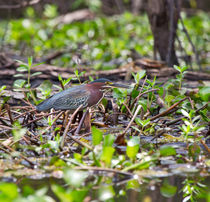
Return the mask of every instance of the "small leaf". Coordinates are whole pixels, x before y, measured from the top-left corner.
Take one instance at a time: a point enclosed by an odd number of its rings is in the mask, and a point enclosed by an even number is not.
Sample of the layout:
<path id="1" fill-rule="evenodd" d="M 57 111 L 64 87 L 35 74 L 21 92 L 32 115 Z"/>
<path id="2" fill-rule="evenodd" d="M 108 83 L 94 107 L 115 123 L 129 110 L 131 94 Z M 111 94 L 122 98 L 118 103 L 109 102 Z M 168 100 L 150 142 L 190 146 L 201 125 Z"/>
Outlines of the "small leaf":
<path id="1" fill-rule="evenodd" d="M 180 72 L 181 72 L 181 68 L 179 66 L 175 65 L 173 66 L 174 68 L 175 69 Z"/>
<path id="2" fill-rule="evenodd" d="M 19 80 L 15 80 L 14 84 L 13 84 L 15 88 L 22 88 L 26 82 L 26 81 L 22 79 L 17 79 Z"/>
<path id="3" fill-rule="evenodd" d="M 12 77 L 24 77 L 24 74 L 16 74 Z"/>
<path id="4" fill-rule="evenodd" d="M 115 136 L 111 134 L 109 134 L 105 136 L 104 139 L 103 145 L 104 147 L 111 146 L 109 147 L 113 146 L 114 140 L 115 140 Z"/>
<path id="5" fill-rule="evenodd" d="M 135 159 L 137 153 L 138 153 L 140 145 L 139 146 L 140 142 L 140 138 L 136 136 L 134 137 L 133 137 L 129 140 L 128 140 L 127 144 L 126 153 L 128 157 L 132 160 Z"/>
<path id="6" fill-rule="evenodd" d="M 103 147 L 102 155 L 101 156 L 101 160 L 104 161 L 107 166 L 109 166 L 111 162 L 113 154 L 114 154 L 115 149 L 114 148 L 110 146 L 105 146 L 107 147 Z"/>
<path id="7" fill-rule="evenodd" d="M 87 172 L 77 170 L 73 170 L 67 169 L 65 170 L 64 171 L 64 181 L 65 179 L 67 183 L 68 183 L 74 187 L 80 187 L 84 181 L 88 176 Z"/>
<path id="8" fill-rule="evenodd" d="M 160 149 L 160 155 L 163 156 L 167 156 L 176 155 L 176 151 L 173 147 L 166 145 L 164 147 L 163 145 Z"/>
<path id="9" fill-rule="evenodd" d="M 101 130 L 96 128 L 97 127 L 92 127 L 92 141 L 94 146 L 95 146 L 101 143 L 102 139 L 103 139 L 103 135 L 101 134 L 103 134 Z"/>
<path id="10" fill-rule="evenodd" d="M 188 112 L 183 109 L 181 109 L 181 113 L 186 117 L 190 118 L 190 116 Z"/>
<path id="11" fill-rule="evenodd" d="M 21 66 L 17 68 L 17 71 L 21 72 L 25 72 L 28 71 L 28 70 L 27 66 L 25 66 L 21 65 Z"/>
<path id="12" fill-rule="evenodd" d="M 31 77 L 32 77 L 42 74 L 42 72 L 36 72 L 32 74 L 31 73 Z"/>
<path id="13" fill-rule="evenodd" d="M 29 69 L 32 65 L 33 61 L 33 57 L 31 56 L 29 57 L 28 58 L 28 63 Z"/>
<path id="14" fill-rule="evenodd" d="M 199 91 L 199 94 L 202 100 L 208 102 L 210 99 L 210 87 L 208 86 L 204 86 L 206 87 L 202 87 Z"/>

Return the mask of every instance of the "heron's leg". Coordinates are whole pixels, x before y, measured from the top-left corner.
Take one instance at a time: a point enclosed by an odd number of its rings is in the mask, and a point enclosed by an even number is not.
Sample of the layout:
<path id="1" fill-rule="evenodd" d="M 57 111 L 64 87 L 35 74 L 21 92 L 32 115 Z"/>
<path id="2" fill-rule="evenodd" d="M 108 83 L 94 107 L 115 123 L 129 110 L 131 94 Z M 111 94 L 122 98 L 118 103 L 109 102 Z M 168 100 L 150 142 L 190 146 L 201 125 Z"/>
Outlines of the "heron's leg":
<path id="1" fill-rule="evenodd" d="M 89 108 L 87 108 L 87 109 L 83 115 L 80 121 L 76 131 L 75 130 L 75 134 L 79 134 L 80 131 L 83 123 L 85 124 L 86 120 L 85 122 L 85 119 L 89 119 L 89 126 L 90 124 L 90 117 Z M 89 130 L 90 132 L 90 129 Z"/>

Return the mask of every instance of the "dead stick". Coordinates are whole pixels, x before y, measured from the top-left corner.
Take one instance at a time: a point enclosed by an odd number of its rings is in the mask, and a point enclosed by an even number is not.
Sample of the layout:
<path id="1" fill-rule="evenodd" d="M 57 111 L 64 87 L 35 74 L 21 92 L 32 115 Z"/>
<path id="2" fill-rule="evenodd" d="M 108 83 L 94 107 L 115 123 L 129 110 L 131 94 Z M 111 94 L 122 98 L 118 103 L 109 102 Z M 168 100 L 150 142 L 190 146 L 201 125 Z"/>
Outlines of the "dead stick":
<path id="1" fill-rule="evenodd" d="M 132 113 L 126 104 L 124 102 L 123 104 L 126 108 L 131 117 L 134 115 Z"/>
<path id="2" fill-rule="evenodd" d="M 97 167 L 85 166 L 83 167 L 74 167 L 74 169 L 79 170 L 91 170 L 98 171 L 111 172 L 119 174 L 126 175 L 133 177 L 134 175 L 133 173 L 125 172 L 120 171 L 120 170 L 108 168 Z"/>
<path id="3" fill-rule="evenodd" d="M 19 155 L 20 157 L 25 160 L 32 166 L 36 165 L 30 160 L 19 152 L 18 151 Z M 17 151 L 16 151 L 10 147 L 6 145 L 5 145 L 0 142 L 0 145 L 6 148 L 10 151 L 13 152 L 17 152 Z M 10 152 L 10 154 L 11 154 L 11 153 Z"/>
<path id="4" fill-rule="evenodd" d="M 170 123 L 166 123 L 167 126 L 171 125 L 180 121 L 182 121 L 183 118 L 185 118 L 185 116 L 181 116 L 181 117 L 169 122 Z M 207 103 L 200 108 L 195 111 L 196 114 L 198 114 L 198 112 L 204 109 L 208 106 L 208 103 Z"/>
<path id="5" fill-rule="evenodd" d="M 70 140 L 71 139 L 80 145 L 87 148 L 92 151 L 93 151 L 93 148 L 89 145 L 77 139 L 72 136 L 69 136 Z"/>
<path id="6" fill-rule="evenodd" d="M 185 97 L 185 98 L 181 100 L 174 104 L 166 110 L 161 113 L 157 115 L 152 117 L 151 119 L 150 117 L 150 121 L 152 121 L 158 118 L 166 115 L 167 114 L 173 109 L 177 106 L 182 102 L 187 99 L 189 98 L 187 97 Z"/>
<path id="7" fill-rule="evenodd" d="M 122 137 L 124 135 L 131 125 L 138 114 L 140 109 L 141 109 L 141 105 L 138 105 L 138 106 L 134 114 L 134 115 L 126 128 L 121 135 Z"/>
<path id="8" fill-rule="evenodd" d="M 10 108 L 8 104 L 5 105 L 5 106 L 10 120 L 11 124 L 12 125 L 14 121 L 11 113 Z"/>
<path id="9" fill-rule="evenodd" d="M 56 114 L 60 112 L 60 111 L 61 110 L 57 111 L 51 113 L 45 114 L 38 118 L 29 122 L 29 123 L 23 125 L 23 127 L 27 126 L 34 122 L 38 121 L 45 117 L 47 117 L 53 114 Z"/>
<path id="10" fill-rule="evenodd" d="M 210 155 L 210 149 L 202 139 L 200 139 L 200 142 L 205 148 L 208 152 Z M 195 132 L 195 137 L 198 138 L 199 138 L 197 134 Z"/>

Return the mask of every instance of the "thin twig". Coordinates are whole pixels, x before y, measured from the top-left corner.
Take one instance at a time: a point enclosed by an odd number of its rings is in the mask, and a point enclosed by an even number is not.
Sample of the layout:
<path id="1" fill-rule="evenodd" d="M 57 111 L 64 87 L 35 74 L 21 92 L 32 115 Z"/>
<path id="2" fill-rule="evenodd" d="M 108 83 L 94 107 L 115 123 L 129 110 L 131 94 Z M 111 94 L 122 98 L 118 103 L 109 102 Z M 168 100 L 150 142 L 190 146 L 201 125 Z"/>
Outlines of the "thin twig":
<path id="1" fill-rule="evenodd" d="M 10 152 L 18 152 L 19 156 L 23 159 L 27 161 L 31 166 L 32 166 L 36 165 L 30 160 L 19 152 L 17 151 L 16 151 L 7 145 L 5 145 L 0 142 L 0 145 L 4 147 L 10 151 L 9 153 L 10 155 L 11 153 Z"/>
<path id="2" fill-rule="evenodd" d="M 11 113 L 10 108 L 8 104 L 6 104 L 5 107 L 8 113 L 8 114 L 11 124 L 12 125 L 14 121 Z"/>
<path id="3" fill-rule="evenodd" d="M 170 123 L 166 123 L 167 126 L 171 125 L 180 121 L 182 121 L 183 118 L 185 118 L 185 116 L 182 116 L 174 120 L 169 122 Z M 195 114 L 198 114 L 198 112 L 204 109 L 208 106 L 208 103 L 207 103 L 200 108 L 195 111 Z"/>
<path id="4" fill-rule="evenodd" d="M 124 136 L 124 135 L 126 132 L 130 127 L 134 120 L 138 114 L 142 106 L 140 105 L 139 104 L 131 120 L 128 125 L 120 136 Z"/>
<path id="5" fill-rule="evenodd" d="M 50 116 L 50 115 L 60 113 L 61 110 L 57 111 L 51 113 L 45 114 L 38 118 L 31 121 L 26 124 L 23 125 L 23 127 L 25 127 L 31 124 L 32 123 L 36 122 L 42 119 L 42 118 Z"/>
<path id="6" fill-rule="evenodd" d="M 125 172 L 115 169 L 109 168 L 95 167 L 87 166 L 83 166 L 85 167 L 74 167 L 74 169 L 79 170 L 90 170 L 106 172 L 112 172 L 118 174 L 127 175 L 133 177 L 134 175 L 133 173 Z"/>
<path id="7" fill-rule="evenodd" d="M 50 129 L 57 120 L 64 112 L 62 110 L 53 120 L 52 124 L 50 125 L 40 134 L 41 136 L 45 133 L 50 130 Z"/>

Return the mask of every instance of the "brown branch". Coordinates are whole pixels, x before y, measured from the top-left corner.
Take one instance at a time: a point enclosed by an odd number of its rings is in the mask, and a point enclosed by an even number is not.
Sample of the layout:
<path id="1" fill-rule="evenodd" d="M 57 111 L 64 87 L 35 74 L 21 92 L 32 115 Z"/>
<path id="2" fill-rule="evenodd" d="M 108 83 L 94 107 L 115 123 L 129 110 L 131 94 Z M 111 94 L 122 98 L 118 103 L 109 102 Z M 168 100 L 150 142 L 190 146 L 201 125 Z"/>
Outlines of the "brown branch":
<path id="1" fill-rule="evenodd" d="M 174 120 L 169 122 L 170 123 L 166 123 L 167 126 L 171 125 L 180 121 L 182 121 L 183 118 L 185 118 L 185 116 L 182 116 Z M 195 111 L 195 115 L 196 114 L 200 113 L 198 112 L 204 109 L 208 106 L 208 103 L 207 103 L 200 108 Z"/>
<path id="2" fill-rule="evenodd" d="M 27 161 L 31 166 L 32 166 L 36 165 L 30 160 L 19 152 L 18 151 L 19 156 L 23 159 Z M 11 155 L 11 151 L 12 152 L 18 152 L 16 151 L 7 145 L 5 145 L 0 142 L 0 145 L 4 147 L 10 151 L 10 152 L 6 152 Z M 6 151 L 8 150 L 3 150 Z"/>
<path id="3" fill-rule="evenodd" d="M 134 174 L 133 173 L 125 172 L 115 169 L 109 168 L 95 167 L 87 166 L 83 166 L 85 167 L 74 167 L 74 169 L 79 170 L 90 170 L 97 171 L 112 172 L 118 174 L 127 175 L 133 177 Z"/>
<path id="4" fill-rule="evenodd" d="M 185 98 L 181 100 L 174 104 L 166 110 L 161 113 L 157 115 L 152 117 L 151 119 L 150 117 L 150 121 L 152 121 L 158 118 L 166 115 L 172 111 L 170 110 L 172 110 L 182 102 L 187 99 L 189 98 L 187 97 L 185 97 Z"/>
<path id="5" fill-rule="evenodd" d="M 40 2 L 40 0 L 31 0 L 33 1 L 28 2 L 30 1 L 24 1 L 20 4 L 12 5 L 0 5 L 0 9 L 16 9 L 25 7 L 30 6 L 31 6 Z"/>

